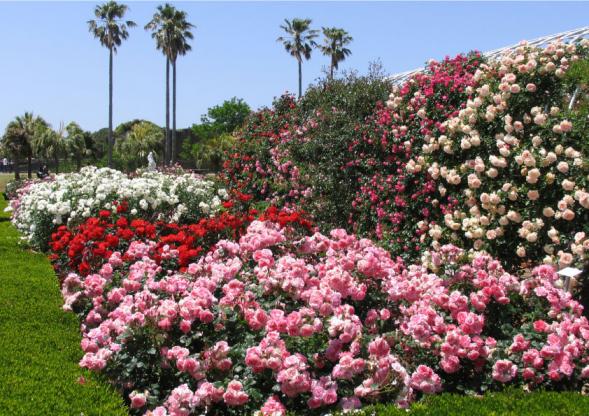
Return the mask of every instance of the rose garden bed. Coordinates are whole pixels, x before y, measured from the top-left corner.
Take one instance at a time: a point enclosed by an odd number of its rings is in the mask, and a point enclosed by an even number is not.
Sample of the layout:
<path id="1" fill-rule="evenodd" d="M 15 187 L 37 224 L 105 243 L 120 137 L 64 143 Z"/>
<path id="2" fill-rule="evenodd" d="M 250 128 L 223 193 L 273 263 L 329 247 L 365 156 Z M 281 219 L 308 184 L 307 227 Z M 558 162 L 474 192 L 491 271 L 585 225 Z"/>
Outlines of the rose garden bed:
<path id="1" fill-rule="evenodd" d="M 107 169 L 84 168 L 81 172 L 23 186 L 12 201 L 13 221 L 32 246 L 47 250 L 61 284 L 65 310 L 76 313 L 81 323 L 83 357 L 80 366 L 102 374 L 126 397 L 131 413 L 153 415 L 322 413 L 365 409 L 393 415 L 410 406 L 414 414 L 455 414 L 453 402 L 480 415 L 494 408 L 519 413 L 514 396 L 540 413 L 561 402 L 580 415 L 588 402 L 573 394 L 536 393 L 537 402 L 515 389 L 481 399 L 432 394 L 450 392 L 471 395 L 495 393 L 509 387 L 530 390 L 583 390 L 589 378 L 589 325 L 577 290 L 565 291 L 557 268 L 583 265 L 587 255 L 589 214 L 586 93 L 575 103 L 570 98 L 576 86 L 566 75 L 587 59 L 586 40 L 576 44 L 532 48 L 525 46 L 498 61 L 487 62 L 477 53 L 430 63 L 425 71 L 392 90 L 386 106 L 376 98 L 390 87 L 384 80 L 360 79 L 337 81 L 308 92 L 300 102 L 286 96 L 249 119 L 220 176 L 223 185 L 189 174 L 140 173 L 134 176 Z"/>

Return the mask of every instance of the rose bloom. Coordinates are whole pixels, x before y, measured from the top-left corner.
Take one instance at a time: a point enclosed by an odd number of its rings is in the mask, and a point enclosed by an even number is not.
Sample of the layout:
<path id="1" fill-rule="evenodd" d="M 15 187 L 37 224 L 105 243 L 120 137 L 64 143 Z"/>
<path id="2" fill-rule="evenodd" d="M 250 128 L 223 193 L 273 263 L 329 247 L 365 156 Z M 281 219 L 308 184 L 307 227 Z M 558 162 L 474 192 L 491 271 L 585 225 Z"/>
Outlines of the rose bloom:
<path id="1" fill-rule="evenodd" d="M 529 192 L 528 190 L 527 196 L 530 200 L 534 201 L 538 199 L 539 197 L 539 192 L 536 190 L 530 190 Z"/>
<path id="2" fill-rule="evenodd" d="M 146 393 L 140 393 L 136 391 L 134 391 L 130 393 L 129 397 L 131 401 L 131 405 L 130 403 L 131 408 L 136 409 L 142 408 L 146 403 L 147 397 Z"/>
<path id="3" fill-rule="evenodd" d="M 537 88 L 535 84 L 531 83 L 528 83 L 526 86 L 526 90 L 529 92 L 535 92 Z"/>
<path id="4" fill-rule="evenodd" d="M 565 179 L 562 183 L 562 187 L 567 191 L 571 191 L 574 189 L 575 183 L 575 182 Z"/>
<path id="5" fill-rule="evenodd" d="M 562 217 L 567 221 L 571 221 L 575 218 L 575 214 L 572 210 L 568 209 L 567 209 L 563 212 Z"/>
<path id="6" fill-rule="evenodd" d="M 506 383 L 512 380 L 516 376 L 517 372 L 517 366 L 509 360 L 498 360 L 494 365 L 492 375 L 494 380 L 498 381 L 502 383 Z"/>
<path id="7" fill-rule="evenodd" d="M 553 209 L 549 207 L 545 207 L 543 210 L 543 215 L 546 217 L 550 217 L 554 216 L 554 211 Z"/>
<path id="8" fill-rule="evenodd" d="M 525 257 L 526 253 L 526 251 L 524 247 L 523 246 L 519 246 L 516 251 L 516 254 L 520 257 Z"/>
<path id="9" fill-rule="evenodd" d="M 563 267 L 564 266 L 569 266 L 573 261 L 573 257 L 571 253 L 559 251 L 561 252 L 558 253 L 559 257 L 559 266 Z"/>
<path id="10" fill-rule="evenodd" d="M 561 173 L 567 173 L 569 170 L 569 166 L 567 162 L 562 161 L 560 162 L 559 162 L 557 166 L 557 170 Z"/>

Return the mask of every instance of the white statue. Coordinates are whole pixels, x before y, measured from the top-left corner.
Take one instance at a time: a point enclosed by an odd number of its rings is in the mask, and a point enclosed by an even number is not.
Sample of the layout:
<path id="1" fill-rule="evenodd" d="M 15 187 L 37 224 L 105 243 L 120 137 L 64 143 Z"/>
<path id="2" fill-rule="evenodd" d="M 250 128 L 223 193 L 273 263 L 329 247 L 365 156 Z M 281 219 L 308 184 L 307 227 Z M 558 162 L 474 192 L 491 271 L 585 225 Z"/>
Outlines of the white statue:
<path id="1" fill-rule="evenodd" d="M 148 170 L 151 171 L 156 171 L 156 164 L 154 156 L 152 151 L 150 151 L 147 158 L 148 160 Z"/>

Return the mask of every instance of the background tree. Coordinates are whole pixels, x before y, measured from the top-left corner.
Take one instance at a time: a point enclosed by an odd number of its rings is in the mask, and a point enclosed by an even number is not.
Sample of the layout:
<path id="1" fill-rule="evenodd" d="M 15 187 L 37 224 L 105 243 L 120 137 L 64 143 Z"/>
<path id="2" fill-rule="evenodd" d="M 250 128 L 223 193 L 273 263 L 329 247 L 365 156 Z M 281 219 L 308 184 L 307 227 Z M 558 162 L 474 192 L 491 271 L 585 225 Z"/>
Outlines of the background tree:
<path id="1" fill-rule="evenodd" d="M 228 147 L 227 144 L 233 142 L 233 138 L 231 133 L 240 128 L 251 113 L 251 108 L 244 100 L 234 97 L 229 100 L 225 100 L 222 104 L 209 108 L 206 114 L 202 115 L 200 124 L 193 124 L 190 130 L 190 138 L 183 141 L 182 152 L 180 156 L 184 160 L 190 160 L 199 168 L 218 170 L 220 167 L 220 156 L 224 150 Z"/>
<path id="2" fill-rule="evenodd" d="M 176 87 L 177 83 L 176 68 L 176 63 L 178 56 L 183 56 L 192 49 L 188 41 L 194 38 L 190 30 L 195 26 L 187 21 L 187 13 L 178 9 L 167 3 L 162 6 L 158 6 L 157 10 L 152 19 L 144 28 L 152 31 L 152 36 L 156 41 L 156 48 L 162 51 L 166 57 L 166 154 L 167 158 L 171 163 L 175 163 L 177 155 L 176 124 Z M 169 135 L 169 70 L 170 64 L 172 67 L 172 122 L 171 139 L 168 139 Z"/>
<path id="3" fill-rule="evenodd" d="M 225 100 L 222 104 L 209 108 L 206 115 L 201 116 L 201 121 L 203 125 L 214 126 L 217 131 L 229 133 L 242 126 L 245 120 L 251 113 L 251 109 L 247 103 L 242 99 L 238 99 L 237 97 L 234 97 L 229 100 Z"/>
<path id="4" fill-rule="evenodd" d="M 116 142 L 115 149 L 115 153 L 128 170 L 133 170 L 147 164 L 147 157 L 150 152 L 154 152 L 158 160 L 162 152 L 162 141 L 164 134 L 161 127 L 147 121 L 140 121 L 131 126 L 125 136 Z"/>
<path id="5" fill-rule="evenodd" d="M 235 142 L 234 136 L 228 133 L 224 133 L 206 139 L 193 145 L 191 149 L 191 155 L 197 168 L 202 169 L 206 169 L 214 171 L 219 171 L 222 165 L 225 153 L 231 149 Z"/>
<path id="6" fill-rule="evenodd" d="M 76 122 L 70 122 L 66 127 L 67 136 L 65 140 L 65 148 L 70 158 L 74 160 L 78 171 L 81 169 L 83 159 L 87 154 L 86 133 Z"/>
<path id="7" fill-rule="evenodd" d="M 124 40 L 128 39 L 128 29 L 136 26 L 135 22 L 128 20 L 124 21 L 123 18 L 128 8 L 125 4 L 119 4 L 114 1 L 110 1 L 100 5 L 96 6 L 94 12 L 96 19 L 88 21 L 89 30 L 100 42 L 105 47 L 109 49 L 109 125 L 108 148 L 108 165 L 112 167 L 113 132 L 112 127 L 113 101 L 113 55 Z"/>
<path id="8" fill-rule="evenodd" d="M 53 162 L 55 173 L 59 173 L 60 163 L 60 157 L 65 153 L 65 144 L 63 130 L 63 124 L 61 124 L 59 129 L 56 131 L 49 126 L 39 126 L 37 131 L 32 141 L 32 147 L 34 155 L 38 158 Z"/>
<path id="9" fill-rule="evenodd" d="M 6 129 L 3 139 L 3 146 L 6 152 L 11 155 L 14 162 L 15 179 L 20 179 L 20 163 L 23 159 L 27 159 L 27 166 L 28 178 L 32 179 L 32 169 L 33 143 L 36 137 L 46 129 L 48 125 L 41 117 L 35 116 L 31 113 L 26 112 L 23 116 L 19 116 L 9 123 Z"/>
<path id="10" fill-rule="evenodd" d="M 282 43 L 286 51 L 298 61 L 298 75 L 299 99 L 302 95 L 302 62 L 303 58 L 309 60 L 311 56 L 312 48 L 318 45 L 314 40 L 318 34 L 317 30 L 310 29 L 311 19 L 303 19 L 295 18 L 290 21 L 285 18 L 285 24 L 280 26 L 288 35 L 287 37 L 280 37 L 276 40 Z"/>
<path id="11" fill-rule="evenodd" d="M 332 27 L 332 28 L 323 27 L 322 29 L 324 37 L 324 44 L 320 46 L 322 53 L 330 58 L 330 70 L 329 75 L 330 79 L 333 79 L 334 69 L 338 69 L 339 63 L 343 61 L 347 56 L 351 55 L 351 50 L 345 47 L 345 46 L 353 41 L 353 39 L 344 29 Z"/>

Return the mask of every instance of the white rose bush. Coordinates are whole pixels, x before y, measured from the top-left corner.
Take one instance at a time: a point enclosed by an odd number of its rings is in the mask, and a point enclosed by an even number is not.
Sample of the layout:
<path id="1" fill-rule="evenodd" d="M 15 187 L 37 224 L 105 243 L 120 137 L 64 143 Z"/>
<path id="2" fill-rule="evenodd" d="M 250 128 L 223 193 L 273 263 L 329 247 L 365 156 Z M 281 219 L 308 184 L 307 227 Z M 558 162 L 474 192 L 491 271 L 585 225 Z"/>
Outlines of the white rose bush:
<path id="1" fill-rule="evenodd" d="M 228 196 L 225 190 L 217 188 L 213 182 L 192 174 L 173 175 L 156 172 L 144 172 L 134 176 L 127 175 L 119 171 L 107 168 L 83 167 L 80 172 L 55 175 L 53 180 L 31 183 L 18 191 L 18 197 L 11 202 L 13 223 L 33 248 L 46 248 L 51 232 L 61 224 L 73 226 L 96 214 L 101 210 L 116 211 L 119 204 L 124 202 L 132 214 L 138 218 L 155 219 L 178 222 L 192 222 L 219 211 L 222 203 Z"/>

